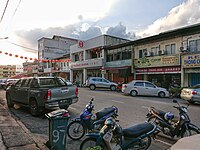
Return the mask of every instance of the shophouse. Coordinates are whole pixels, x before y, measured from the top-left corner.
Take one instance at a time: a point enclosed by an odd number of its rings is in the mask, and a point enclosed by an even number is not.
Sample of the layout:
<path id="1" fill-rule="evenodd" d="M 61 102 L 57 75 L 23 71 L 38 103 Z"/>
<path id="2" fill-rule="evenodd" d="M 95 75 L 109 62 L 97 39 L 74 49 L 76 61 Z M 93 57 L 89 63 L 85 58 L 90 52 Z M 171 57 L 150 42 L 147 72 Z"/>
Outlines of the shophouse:
<path id="1" fill-rule="evenodd" d="M 39 68 L 41 68 L 40 70 L 40 74 L 42 70 L 47 75 L 48 75 L 55 71 L 54 68 L 56 67 L 52 66 L 52 64 L 46 60 L 53 60 L 59 58 L 57 57 L 61 57 L 66 54 L 69 54 L 70 50 L 70 46 L 75 44 L 79 42 L 77 41 L 79 40 L 70 38 L 59 36 L 54 35 L 52 39 L 50 38 L 46 38 L 44 37 L 38 40 L 38 58 L 40 62 L 40 64 Z M 42 61 L 43 60 L 45 61 Z"/>
<path id="2" fill-rule="evenodd" d="M 192 86 L 196 84 L 200 84 L 200 24 L 197 24 L 184 29 L 183 41 L 182 54 L 182 85 L 183 87 Z"/>
<path id="3" fill-rule="evenodd" d="M 117 83 L 120 82 L 128 83 L 128 82 L 132 81 L 134 76 L 133 75 L 131 72 L 132 59 L 132 45 L 127 45 L 127 43 L 122 43 L 124 44 L 120 44 L 112 46 L 106 46 L 104 47 L 105 55 L 105 63 L 104 67 L 102 71 L 104 72 L 106 78 Z"/>
<path id="4" fill-rule="evenodd" d="M 79 84 L 84 84 L 87 78 L 93 76 L 98 77 L 100 76 L 105 77 L 104 67 L 106 54 L 105 53 L 104 46 L 110 46 L 118 44 L 127 42 L 129 40 L 116 37 L 108 35 L 103 35 L 84 41 L 79 41 L 78 44 L 72 45 L 70 48 L 70 57 L 72 61 L 70 64 L 70 81 L 76 81 L 81 83 Z"/>
<path id="5" fill-rule="evenodd" d="M 142 79 L 150 81 L 159 86 L 166 88 L 170 88 L 171 84 L 176 85 L 176 86 L 181 84 L 181 75 L 180 54 L 180 49 L 182 42 L 182 36 L 177 33 L 178 32 L 173 31 L 169 31 L 169 32 L 162 33 L 157 35 L 141 39 L 134 41 L 134 47 L 133 52 L 135 57 L 134 57 L 132 66 L 137 79 Z"/>

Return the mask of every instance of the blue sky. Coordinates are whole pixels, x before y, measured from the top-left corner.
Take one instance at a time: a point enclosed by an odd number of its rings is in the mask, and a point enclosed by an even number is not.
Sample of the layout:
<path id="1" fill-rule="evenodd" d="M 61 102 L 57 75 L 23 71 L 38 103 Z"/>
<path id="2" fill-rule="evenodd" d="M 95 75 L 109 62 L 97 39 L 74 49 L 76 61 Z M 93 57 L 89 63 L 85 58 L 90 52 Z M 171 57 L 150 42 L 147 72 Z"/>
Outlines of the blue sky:
<path id="1" fill-rule="evenodd" d="M 37 57 L 37 40 L 43 37 L 47 37 L 51 38 L 55 35 L 57 35 L 84 40 L 103 34 L 108 34 L 125 38 L 134 39 L 153 35 L 165 31 L 170 30 L 184 26 L 195 24 L 200 22 L 200 0 L 83 0 L 75 0 L 71 1 L 63 0 L 16 0 L 14 1 L 9 1 L 8 6 L 1 22 L 0 23 L 0 39 L 4 37 L 10 37 L 6 40 L 0 40 L 0 49 L 9 53 L 15 53 L 28 56 Z M 21 63 L 23 60 L 15 59 L 10 60 L 10 57 L 3 57 L 0 54 L 0 64 L 17 63 Z M 0 15 L 3 14 L 7 0 L 0 1 Z M 24 46 L 31 49 L 24 49 L 11 43 L 13 43 Z"/>

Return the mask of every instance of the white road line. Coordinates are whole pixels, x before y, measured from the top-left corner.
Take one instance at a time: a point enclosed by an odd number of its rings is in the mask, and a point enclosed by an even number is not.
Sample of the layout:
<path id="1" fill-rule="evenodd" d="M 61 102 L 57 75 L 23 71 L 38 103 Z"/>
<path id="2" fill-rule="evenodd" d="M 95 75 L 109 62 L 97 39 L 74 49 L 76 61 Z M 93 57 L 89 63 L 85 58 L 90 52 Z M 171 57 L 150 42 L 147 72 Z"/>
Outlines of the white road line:
<path id="1" fill-rule="evenodd" d="M 119 103 L 124 103 L 124 102 L 113 100 L 111 101 Z"/>

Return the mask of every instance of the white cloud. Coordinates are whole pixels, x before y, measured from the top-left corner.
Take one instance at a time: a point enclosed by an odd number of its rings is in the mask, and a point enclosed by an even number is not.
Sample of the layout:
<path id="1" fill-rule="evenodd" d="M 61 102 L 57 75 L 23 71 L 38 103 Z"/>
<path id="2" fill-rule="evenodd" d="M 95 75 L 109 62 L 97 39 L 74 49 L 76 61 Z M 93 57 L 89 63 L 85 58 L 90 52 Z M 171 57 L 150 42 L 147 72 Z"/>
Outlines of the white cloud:
<path id="1" fill-rule="evenodd" d="M 192 24 L 199 23 L 200 21 L 200 4 L 198 0 L 188 0 L 188 1 L 183 3 L 178 6 L 171 9 L 167 15 L 167 16 L 164 17 L 157 20 L 150 25 L 145 29 L 144 29 L 136 34 L 143 37 L 144 37 L 157 34 L 161 32 L 170 30 L 184 26 L 186 26 Z"/>

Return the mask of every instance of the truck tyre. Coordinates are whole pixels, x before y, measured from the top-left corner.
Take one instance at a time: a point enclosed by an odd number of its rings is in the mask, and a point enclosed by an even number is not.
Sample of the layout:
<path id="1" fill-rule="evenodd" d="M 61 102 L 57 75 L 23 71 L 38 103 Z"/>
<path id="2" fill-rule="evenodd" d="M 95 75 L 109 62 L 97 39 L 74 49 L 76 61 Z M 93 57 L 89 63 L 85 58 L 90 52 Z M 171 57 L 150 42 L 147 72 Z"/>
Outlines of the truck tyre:
<path id="1" fill-rule="evenodd" d="M 10 108 L 14 106 L 14 104 L 12 100 L 10 95 L 8 93 L 6 96 L 7 104 L 7 106 Z"/>
<path id="2" fill-rule="evenodd" d="M 29 104 L 30 106 L 30 112 L 32 116 L 38 116 L 39 114 L 39 110 L 38 105 L 35 99 L 31 99 Z"/>

